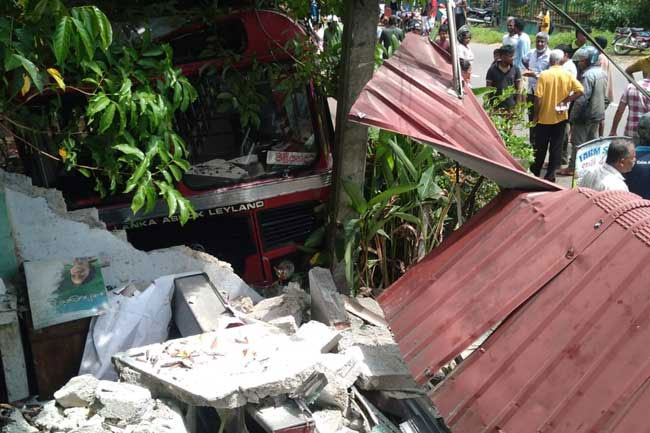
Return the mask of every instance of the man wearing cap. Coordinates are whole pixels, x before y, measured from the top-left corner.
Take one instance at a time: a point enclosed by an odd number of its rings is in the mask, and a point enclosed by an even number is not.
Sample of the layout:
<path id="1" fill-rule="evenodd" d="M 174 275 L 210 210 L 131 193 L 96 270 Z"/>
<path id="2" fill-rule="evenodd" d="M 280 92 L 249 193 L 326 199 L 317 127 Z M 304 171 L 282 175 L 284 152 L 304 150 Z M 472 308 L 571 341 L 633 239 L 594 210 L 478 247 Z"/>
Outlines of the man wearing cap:
<path id="1" fill-rule="evenodd" d="M 495 97 L 501 95 L 505 89 L 514 86 L 517 91 L 516 95 L 511 95 L 499 104 L 499 108 L 506 110 L 511 110 L 520 99 L 521 72 L 513 65 L 514 59 L 514 46 L 510 45 L 504 45 L 498 50 L 499 58 L 489 68 L 486 75 L 486 86 L 496 88 Z"/>
<path id="2" fill-rule="evenodd" d="M 600 122 L 605 118 L 605 109 L 609 102 L 606 95 L 607 89 L 607 75 L 598 65 L 599 51 L 592 46 L 584 46 L 574 53 L 573 59 L 578 62 L 578 68 L 580 72 L 580 81 L 584 89 L 583 93 L 575 102 L 572 108 L 570 116 L 572 149 L 569 167 L 559 172 L 564 175 L 573 175 L 574 170 L 577 147 L 584 143 L 598 138 L 598 134 Z"/>
<path id="3" fill-rule="evenodd" d="M 536 124 L 536 136 L 534 145 L 535 161 L 531 168 L 532 172 L 539 177 L 548 149 L 549 151 L 549 163 L 545 178 L 551 181 L 555 181 L 555 173 L 560 163 L 561 146 L 566 126 L 565 126 L 568 116 L 568 105 L 582 94 L 583 86 L 562 68 L 560 64 L 564 54 L 561 50 L 553 50 L 549 56 L 550 66 L 549 70 L 542 71 L 539 75 L 534 98 L 534 113 L 533 120 Z"/>
<path id="4" fill-rule="evenodd" d="M 628 140 L 624 139 L 614 139 L 609 145 L 606 162 L 597 166 L 585 174 L 579 181 L 579 186 L 593 189 L 599 191 L 617 190 L 624 191 L 630 191 L 622 174 L 630 173 L 636 162 L 636 153 L 634 144 Z"/>
<path id="5" fill-rule="evenodd" d="M 611 129 L 609 135 L 613 136 L 617 135 L 617 129 L 623 114 L 626 108 L 628 109 L 628 116 L 623 135 L 636 138 L 637 134 L 637 127 L 641 116 L 646 113 L 650 113 L 650 98 L 642 94 L 634 85 L 630 83 L 622 95 L 616 112 L 614 116 Z M 650 94 L 650 68 L 642 73 L 645 78 L 637 83 Z"/>

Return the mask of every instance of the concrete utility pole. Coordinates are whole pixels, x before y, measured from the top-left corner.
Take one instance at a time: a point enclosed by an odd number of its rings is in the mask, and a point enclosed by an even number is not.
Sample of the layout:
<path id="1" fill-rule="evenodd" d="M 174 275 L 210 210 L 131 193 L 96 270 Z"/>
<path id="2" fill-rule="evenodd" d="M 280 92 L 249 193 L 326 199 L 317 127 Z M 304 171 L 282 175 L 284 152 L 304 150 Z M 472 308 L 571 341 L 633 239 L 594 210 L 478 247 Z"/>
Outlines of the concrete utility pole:
<path id="1" fill-rule="evenodd" d="M 363 188 L 364 184 L 367 142 L 367 127 L 347 120 L 348 113 L 363 87 L 370 79 L 373 73 L 375 44 L 377 38 L 376 33 L 379 14 L 379 0 L 345 0 L 344 25 L 342 40 L 342 56 L 337 99 L 336 134 L 333 152 L 334 158 L 334 173 L 333 178 L 334 192 L 332 200 L 334 224 L 330 227 L 328 247 L 334 258 L 334 237 L 338 226 L 354 216 L 348 205 L 349 201 L 342 185 L 342 180 L 349 180 Z"/>

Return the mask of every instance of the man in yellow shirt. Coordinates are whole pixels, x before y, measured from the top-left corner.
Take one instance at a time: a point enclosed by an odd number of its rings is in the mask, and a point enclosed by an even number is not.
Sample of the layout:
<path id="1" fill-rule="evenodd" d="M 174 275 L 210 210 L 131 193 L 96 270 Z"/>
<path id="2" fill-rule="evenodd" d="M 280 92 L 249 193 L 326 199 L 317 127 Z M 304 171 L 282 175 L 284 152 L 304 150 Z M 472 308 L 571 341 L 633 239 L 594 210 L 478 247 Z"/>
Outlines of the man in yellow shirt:
<path id="1" fill-rule="evenodd" d="M 550 35 L 550 13 L 546 5 L 542 3 L 542 9 L 540 13 L 537 17 L 538 23 L 538 32 L 544 32 Z"/>
<path id="2" fill-rule="evenodd" d="M 539 177 L 547 152 L 549 152 L 549 165 L 544 179 L 555 182 L 555 174 L 560 165 L 562 144 L 568 116 L 568 108 L 570 103 L 582 95 L 584 88 L 577 79 L 573 77 L 561 67 L 561 62 L 564 56 L 563 50 L 552 50 L 549 59 L 550 68 L 539 73 L 534 100 L 534 113 L 533 122 L 536 123 L 535 130 L 536 139 L 534 144 L 535 160 L 531 168 L 532 173 Z"/>
<path id="3" fill-rule="evenodd" d="M 632 76 L 636 72 L 642 72 L 643 77 L 650 76 L 650 56 L 647 56 L 640 59 L 628 66 L 625 71 Z"/>

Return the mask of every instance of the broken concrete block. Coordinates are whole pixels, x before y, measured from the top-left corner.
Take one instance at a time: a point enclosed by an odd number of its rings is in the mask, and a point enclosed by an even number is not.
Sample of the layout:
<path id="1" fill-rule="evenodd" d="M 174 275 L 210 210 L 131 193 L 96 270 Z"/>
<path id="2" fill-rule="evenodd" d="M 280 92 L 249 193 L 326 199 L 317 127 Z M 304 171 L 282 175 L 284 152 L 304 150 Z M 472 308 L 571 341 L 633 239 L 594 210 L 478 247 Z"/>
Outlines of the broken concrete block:
<path id="1" fill-rule="evenodd" d="M 418 387 L 411 376 L 408 369 L 396 344 L 389 345 L 378 345 L 374 346 L 362 345 L 354 346 L 346 349 L 344 353 L 354 357 L 359 362 L 360 374 L 356 384 L 362 389 L 367 390 L 402 390 L 417 389 Z"/>
<path id="2" fill-rule="evenodd" d="M 351 327 L 341 332 L 342 336 L 341 340 L 339 342 L 339 351 L 342 351 L 350 347 L 357 345 L 367 345 L 371 346 L 382 345 L 392 345 L 396 344 L 392 334 L 388 328 L 375 326 L 366 324 L 361 321 L 354 321 Z"/>
<path id="3" fill-rule="evenodd" d="M 63 410 L 64 417 L 69 425 L 73 425 L 77 427 L 81 427 L 89 424 L 88 423 L 90 412 L 89 408 L 83 407 L 72 407 Z"/>
<path id="4" fill-rule="evenodd" d="M 293 336 L 288 336 L 278 329 L 267 324 L 256 323 L 222 330 L 135 349 L 114 356 L 113 360 L 122 378 L 131 383 L 135 382 L 147 387 L 158 396 L 169 396 L 191 405 L 208 406 L 220 409 L 233 409 L 249 403 L 257 403 L 263 398 L 289 394 L 313 374 L 322 354 L 311 344 Z"/>
<path id="5" fill-rule="evenodd" d="M 356 381 L 360 373 L 360 369 L 357 361 L 353 356 L 346 354 L 323 354 L 317 370 L 324 373 L 328 381 L 327 385 L 319 395 L 317 402 L 321 407 L 336 407 L 343 411 L 347 410 L 349 402 L 348 390 Z"/>
<path id="6" fill-rule="evenodd" d="M 311 299 L 311 316 L 313 320 L 317 320 L 327 325 L 342 329 L 349 327 L 350 321 L 342 301 L 338 295 L 338 292 L 329 270 L 317 267 L 309 270 L 309 280 Z"/>
<path id="7" fill-rule="evenodd" d="M 298 331 L 298 327 L 295 320 L 294 316 L 286 316 L 275 319 L 271 320 L 268 323 L 273 325 L 284 331 L 288 335 L 293 335 Z"/>
<path id="8" fill-rule="evenodd" d="M 312 414 L 316 428 L 319 433 L 335 433 L 339 431 L 343 426 L 343 415 L 341 411 L 337 410 L 322 410 L 314 412 Z"/>
<path id="9" fill-rule="evenodd" d="M 353 298 L 360 304 L 365 308 L 371 311 L 381 317 L 385 319 L 385 315 L 378 301 L 370 297 L 365 296 L 363 297 L 359 297 Z"/>
<path id="10" fill-rule="evenodd" d="M 21 411 L 17 409 L 13 409 L 13 410 L 5 424 L 0 431 L 2 433 L 38 433 L 39 430 L 29 424 L 22 415 Z"/>
<path id="11" fill-rule="evenodd" d="M 230 300 L 229 303 L 231 307 L 243 313 L 248 314 L 252 312 L 254 307 L 254 303 L 250 297 L 244 296 L 246 297 L 239 297 L 235 299 Z"/>
<path id="12" fill-rule="evenodd" d="M 63 409 L 58 406 L 57 405 L 55 400 L 51 400 L 45 403 L 41 411 L 34 419 L 34 423 L 39 429 L 39 431 L 47 432 L 54 431 L 69 431 L 78 428 L 76 422 L 68 420 L 64 415 Z"/>
<path id="13" fill-rule="evenodd" d="M 64 408 L 79 407 L 88 407 L 93 401 L 95 397 L 95 393 L 99 380 L 90 374 L 86 374 L 73 378 L 59 390 L 53 394 L 57 403 Z"/>
<path id="14" fill-rule="evenodd" d="M 303 311 L 306 307 L 305 300 L 305 293 L 300 289 L 293 288 L 281 295 L 275 297 L 264 299 L 259 302 L 254 306 L 252 312 L 248 315 L 252 318 L 267 322 L 286 316 L 293 316 L 295 321 L 298 326 L 303 322 Z"/>
<path id="15" fill-rule="evenodd" d="M 344 295 L 339 295 L 343 301 L 346 311 L 353 315 L 358 317 L 371 324 L 378 326 L 388 327 L 388 324 L 385 319 L 382 311 L 378 303 L 371 298 L 366 297 L 360 298 L 351 298 Z"/>
<path id="16" fill-rule="evenodd" d="M 188 431 L 185 425 L 182 412 L 176 403 L 170 400 L 155 400 L 154 404 L 150 408 L 143 416 L 142 420 L 138 425 L 128 425 L 124 433 L 187 433 Z"/>
<path id="17" fill-rule="evenodd" d="M 106 381 L 99 381 L 96 389 L 95 398 L 92 408 L 99 415 L 106 419 L 114 419 L 124 421 L 128 423 L 135 423 L 141 420 L 142 416 L 149 410 L 153 403 L 151 399 L 151 394 L 148 389 L 135 385 L 131 384 Z"/>
<path id="18" fill-rule="evenodd" d="M 302 325 L 296 333 L 296 337 L 312 345 L 321 353 L 329 353 L 336 347 L 341 337 L 341 333 L 330 328 L 326 324 L 313 320 Z"/>

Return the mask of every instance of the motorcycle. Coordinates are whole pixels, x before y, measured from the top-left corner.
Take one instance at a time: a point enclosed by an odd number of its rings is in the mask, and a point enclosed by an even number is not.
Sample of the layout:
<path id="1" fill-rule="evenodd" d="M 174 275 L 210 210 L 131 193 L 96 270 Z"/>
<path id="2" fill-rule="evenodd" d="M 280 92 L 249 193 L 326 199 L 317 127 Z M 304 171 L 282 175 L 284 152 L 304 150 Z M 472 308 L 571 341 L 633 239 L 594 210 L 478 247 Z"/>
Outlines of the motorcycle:
<path id="1" fill-rule="evenodd" d="M 650 49 L 650 31 L 643 28 L 625 27 L 616 28 L 616 35 L 613 43 L 614 45 L 614 52 L 619 55 L 626 54 L 633 50 L 638 50 L 642 52 L 647 49 Z"/>
<path id="2" fill-rule="evenodd" d="M 467 21 L 474 24 L 484 24 L 487 26 L 492 26 L 494 23 L 494 15 L 492 10 L 488 9 L 468 7 L 467 12 Z"/>

